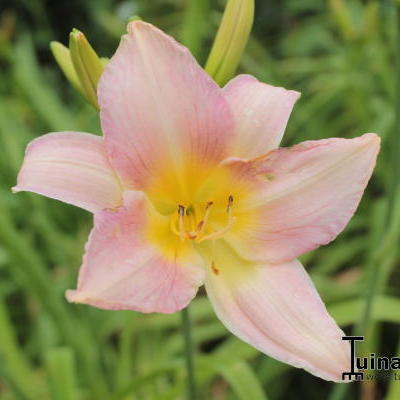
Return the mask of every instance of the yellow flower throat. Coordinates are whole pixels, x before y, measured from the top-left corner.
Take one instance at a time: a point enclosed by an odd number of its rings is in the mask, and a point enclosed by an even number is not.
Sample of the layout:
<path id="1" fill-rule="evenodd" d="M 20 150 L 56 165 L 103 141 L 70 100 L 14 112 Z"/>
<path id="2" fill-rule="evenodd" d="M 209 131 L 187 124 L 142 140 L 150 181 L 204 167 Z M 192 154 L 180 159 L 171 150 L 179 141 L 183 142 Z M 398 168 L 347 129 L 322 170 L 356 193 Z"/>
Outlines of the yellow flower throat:
<path id="1" fill-rule="evenodd" d="M 248 210 L 248 200 L 252 190 L 252 186 L 247 180 L 223 166 L 218 167 L 212 169 L 197 163 L 188 163 L 180 170 L 181 174 L 177 174 L 175 169 L 164 167 L 146 191 L 152 201 L 155 211 L 151 213 L 147 232 L 149 241 L 160 249 L 165 256 L 174 261 L 178 255 L 181 262 L 185 262 L 186 257 L 190 258 L 193 250 L 202 251 L 210 245 L 214 246 L 219 239 L 225 239 L 227 235 L 234 235 L 243 231 L 250 220 L 254 217 L 252 211 Z"/>

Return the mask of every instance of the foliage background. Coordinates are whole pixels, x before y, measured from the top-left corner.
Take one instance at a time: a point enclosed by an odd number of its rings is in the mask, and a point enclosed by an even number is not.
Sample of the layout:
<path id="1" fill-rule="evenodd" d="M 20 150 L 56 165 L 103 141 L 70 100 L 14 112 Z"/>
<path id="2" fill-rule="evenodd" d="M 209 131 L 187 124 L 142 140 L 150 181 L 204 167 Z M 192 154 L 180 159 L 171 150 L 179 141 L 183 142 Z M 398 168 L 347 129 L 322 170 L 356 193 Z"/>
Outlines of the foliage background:
<path id="1" fill-rule="evenodd" d="M 74 27 L 84 31 L 94 47 L 102 56 L 112 56 L 129 16 L 137 15 L 157 25 L 191 47 L 200 61 L 204 62 L 221 17 L 224 2 L 205 0 L 93 0 L 64 2 L 45 0 L 2 0 L 0 7 L 0 368 L 0 399 L 109 400 L 185 399 L 185 373 L 179 315 L 144 315 L 131 312 L 110 312 L 67 303 L 63 296 L 65 289 L 74 287 L 85 240 L 91 225 L 91 216 L 76 208 L 29 193 L 11 194 L 27 142 L 49 131 L 76 130 L 99 133 L 98 116 L 67 83 L 52 58 L 48 45 L 52 39 L 67 43 L 69 31 Z M 332 314 L 347 333 L 358 332 L 368 336 L 362 352 L 390 356 L 399 355 L 399 208 L 399 126 L 395 110 L 398 83 L 396 61 L 398 48 L 395 3 L 391 1 L 323 0 L 260 1 L 256 2 L 255 26 L 240 67 L 241 71 L 253 74 L 263 81 L 301 91 L 303 96 L 296 106 L 288 127 L 284 146 L 305 140 L 329 137 L 353 137 L 369 131 L 379 133 L 384 141 L 377 169 L 354 219 L 335 242 L 303 257 L 316 285 Z M 215 317 L 204 295 L 199 295 L 190 308 L 194 323 L 197 376 L 201 399 L 231 400 L 294 399 L 400 399 L 400 380 L 378 380 L 371 383 L 344 385 L 329 383 L 268 358 L 230 335 Z"/>

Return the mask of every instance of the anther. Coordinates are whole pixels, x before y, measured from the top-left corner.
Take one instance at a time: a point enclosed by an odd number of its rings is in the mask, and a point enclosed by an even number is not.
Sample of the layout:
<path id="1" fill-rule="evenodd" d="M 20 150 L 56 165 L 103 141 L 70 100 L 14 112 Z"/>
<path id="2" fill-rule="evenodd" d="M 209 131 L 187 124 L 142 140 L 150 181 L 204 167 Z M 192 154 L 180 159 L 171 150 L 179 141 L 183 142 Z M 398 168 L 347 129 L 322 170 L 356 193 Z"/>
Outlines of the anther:
<path id="1" fill-rule="evenodd" d="M 233 204 L 233 200 L 234 200 L 232 195 L 229 195 L 228 200 L 228 202 L 226 211 L 229 213 L 231 209 Z"/>

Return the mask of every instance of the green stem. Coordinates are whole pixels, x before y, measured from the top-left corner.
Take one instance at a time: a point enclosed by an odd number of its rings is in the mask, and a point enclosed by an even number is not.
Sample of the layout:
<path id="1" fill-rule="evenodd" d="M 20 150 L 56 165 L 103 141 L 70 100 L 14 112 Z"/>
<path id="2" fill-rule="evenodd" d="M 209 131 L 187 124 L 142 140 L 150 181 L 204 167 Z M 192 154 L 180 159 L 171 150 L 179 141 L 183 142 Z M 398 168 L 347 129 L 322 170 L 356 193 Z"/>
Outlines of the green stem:
<path id="1" fill-rule="evenodd" d="M 188 307 L 181 311 L 182 321 L 182 330 L 185 343 L 185 357 L 187 373 L 187 392 L 188 400 L 196 400 L 196 388 L 194 370 L 194 351 L 192 338 L 191 327 L 191 323 L 189 309 Z"/>

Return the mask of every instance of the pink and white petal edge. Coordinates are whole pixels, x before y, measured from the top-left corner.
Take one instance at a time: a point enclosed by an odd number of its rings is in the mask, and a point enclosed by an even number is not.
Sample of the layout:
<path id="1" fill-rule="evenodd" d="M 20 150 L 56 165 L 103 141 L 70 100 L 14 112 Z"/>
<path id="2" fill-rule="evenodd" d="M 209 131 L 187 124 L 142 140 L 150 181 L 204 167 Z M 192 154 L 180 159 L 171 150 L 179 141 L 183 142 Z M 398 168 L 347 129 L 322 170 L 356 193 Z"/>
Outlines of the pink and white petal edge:
<path id="1" fill-rule="evenodd" d="M 122 189 L 118 178 L 108 162 L 105 152 L 102 138 L 91 134 L 76 132 L 60 132 L 46 134 L 32 141 L 27 148 L 23 164 L 17 179 L 17 185 L 13 188 L 13 192 L 26 191 L 33 192 L 68 203 L 78 206 L 91 212 L 95 212 L 105 208 L 116 208 L 122 203 Z"/>
<path id="2" fill-rule="evenodd" d="M 210 272 L 206 279 L 206 291 L 218 317 L 233 334 L 262 352 L 276 359 L 307 371 L 326 380 L 341 382 L 343 372 L 350 370 L 350 348 L 347 342 L 342 340 L 343 332 L 330 316 L 307 274 L 301 264 L 297 260 L 281 265 L 259 265 L 244 273 L 241 279 L 235 282 L 223 279 L 223 272 L 217 275 Z"/>
<path id="3" fill-rule="evenodd" d="M 252 76 L 248 75 L 239 75 L 230 81 L 223 89 L 224 95 L 230 107 L 235 123 L 235 137 L 229 153 L 230 155 L 247 159 L 251 159 L 259 156 L 279 146 L 291 113 L 295 103 L 300 96 L 299 92 L 263 83 Z"/>
<path id="4" fill-rule="evenodd" d="M 115 310 L 128 309 L 147 313 L 151 312 L 172 313 L 186 307 L 195 295 L 199 286 L 203 284 L 204 274 L 200 257 L 195 252 L 190 259 L 181 260 L 178 252 L 175 259 L 168 259 L 162 255 L 158 248 L 149 243 L 146 237 L 147 224 L 150 213 L 155 211 L 143 192 L 128 191 L 124 193 L 124 206 L 116 211 L 103 210 L 95 215 L 95 223 L 87 244 L 82 266 L 79 274 L 78 289 L 67 291 L 66 296 L 69 301 L 88 304 L 99 308 Z M 182 265 L 181 261 L 187 262 Z"/>

